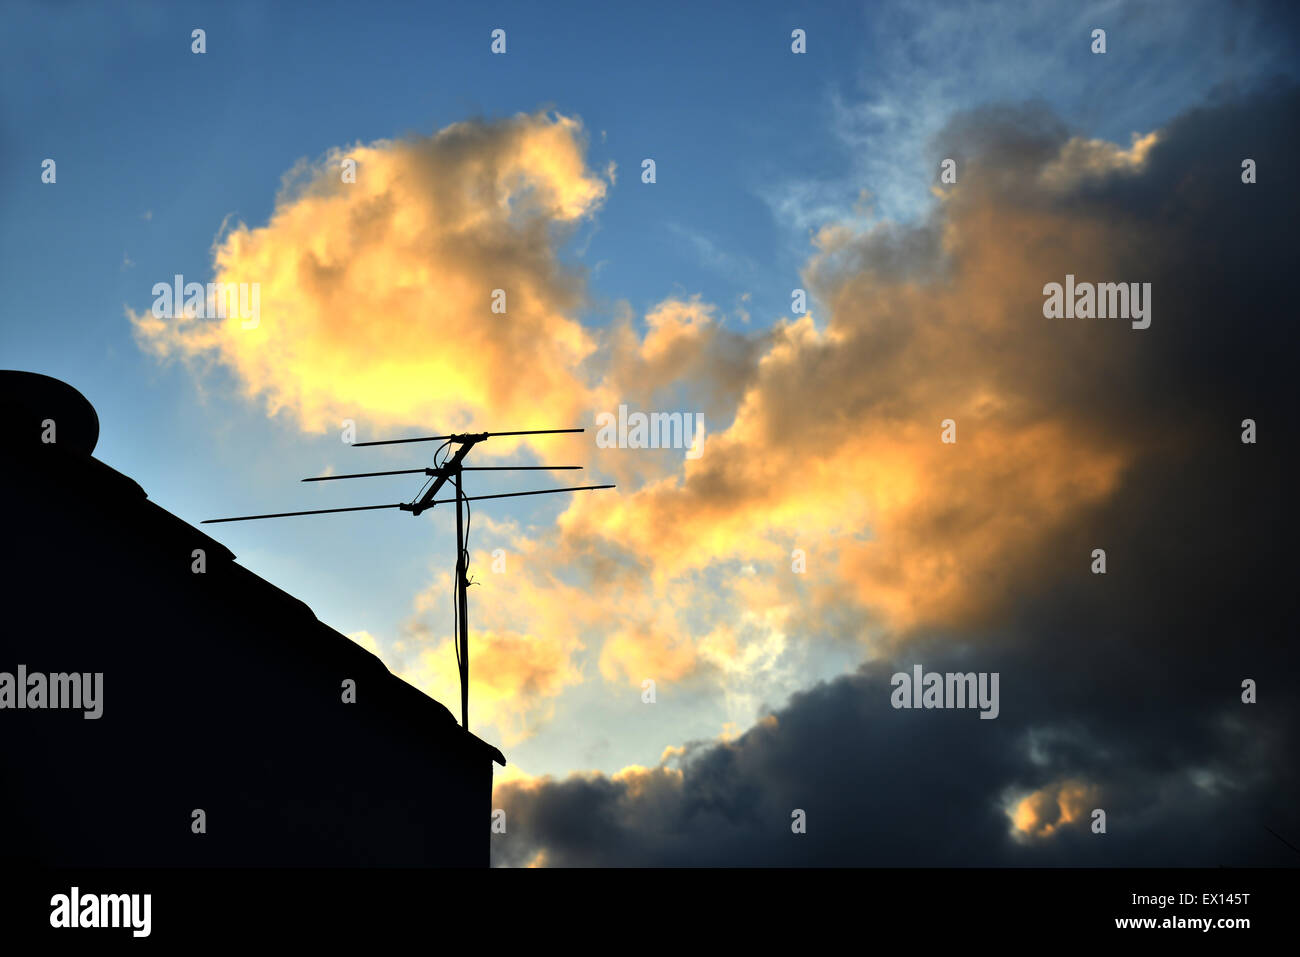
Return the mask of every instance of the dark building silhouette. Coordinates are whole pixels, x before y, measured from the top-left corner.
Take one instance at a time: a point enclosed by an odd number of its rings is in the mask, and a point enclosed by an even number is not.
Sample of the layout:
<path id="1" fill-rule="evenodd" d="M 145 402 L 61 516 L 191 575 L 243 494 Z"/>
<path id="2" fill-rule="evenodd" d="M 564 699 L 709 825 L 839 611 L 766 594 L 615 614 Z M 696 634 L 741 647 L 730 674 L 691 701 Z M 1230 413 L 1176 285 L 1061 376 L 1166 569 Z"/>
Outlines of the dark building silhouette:
<path id="1" fill-rule="evenodd" d="M 87 720 L 83 711 L 0 707 L 0 866 L 209 866 L 432 865 L 485 866 L 489 863 L 492 763 L 505 764 L 501 752 L 462 729 L 445 707 L 391 674 L 377 657 L 318 621 L 306 605 L 240 566 L 225 546 L 151 502 L 138 484 L 93 457 L 99 418 L 84 396 L 63 382 L 33 373 L 0 371 L 0 401 L 5 429 L 0 477 L 4 550 L 0 674 L 102 674 L 102 717 Z M 193 833 L 194 809 L 206 814 L 206 833 Z M 355 681 L 356 703 L 343 703 L 343 683 Z M 194 573 L 195 549 L 205 552 L 206 572 Z M 46 419 L 55 422 L 55 442 L 42 442 Z"/>

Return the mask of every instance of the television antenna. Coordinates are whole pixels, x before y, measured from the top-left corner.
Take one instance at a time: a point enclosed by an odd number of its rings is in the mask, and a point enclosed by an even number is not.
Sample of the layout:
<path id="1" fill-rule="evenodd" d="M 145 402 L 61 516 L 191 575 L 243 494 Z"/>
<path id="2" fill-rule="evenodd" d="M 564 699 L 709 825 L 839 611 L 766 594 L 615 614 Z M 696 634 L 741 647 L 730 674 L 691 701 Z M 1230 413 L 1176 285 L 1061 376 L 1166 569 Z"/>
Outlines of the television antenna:
<path id="1" fill-rule="evenodd" d="M 468 731 L 469 648 L 468 643 L 467 599 L 469 553 L 467 545 L 468 522 L 472 517 L 469 501 L 614 488 L 614 485 L 596 485 L 467 496 L 463 486 L 463 473 L 469 471 L 528 471 L 577 470 L 583 466 L 468 466 L 463 464 L 468 453 L 478 444 L 492 437 L 585 432 L 582 428 L 497 432 L 465 433 L 354 443 L 354 447 L 363 447 L 435 441 L 443 442 L 434 453 L 434 466 L 426 468 L 319 476 L 302 479 L 303 483 L 407 474 L 423 474 L 428 477 L 412 502 L 286 512 L 204 520 L 202 524 L 271 519 L 295 516 L 388 509 L 399 509 L 417 516 L 439 504 L 456 504 L 457 563 L 453 607 L 456 653 L 460 680 L 462 725 Z M 434 498 L 450 480 L 455 488 L 455 498 Z M 458 446 L 454 453 L 448 451 L 452 445 Z"/>

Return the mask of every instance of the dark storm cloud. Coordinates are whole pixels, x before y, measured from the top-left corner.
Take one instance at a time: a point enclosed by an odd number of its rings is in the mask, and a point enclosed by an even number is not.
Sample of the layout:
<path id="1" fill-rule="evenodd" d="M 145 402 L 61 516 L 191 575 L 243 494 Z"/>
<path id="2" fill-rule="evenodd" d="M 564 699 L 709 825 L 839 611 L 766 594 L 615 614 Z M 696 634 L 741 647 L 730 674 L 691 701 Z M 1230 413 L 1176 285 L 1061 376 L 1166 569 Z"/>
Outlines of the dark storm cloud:
<path id="1" fill-rule="evenodd" d="M 508 813 L 509 833 L 492 837 L 497 864 L 599 865 L 750 864 L 962 865 L 967 864 L 1204 865 L 1295 864 L 1296 855 L 1265 831 L 1266 825 L 1298 844 L 1294 566 L 1295 225 L 1300 207 L 1291 183 L 1300 95 L 1289 89 L 1192 111 L 1163 129 L 1141 163 L 1116 162 L 1103 151 L 1068 151 L 1066 127 L 1039 108 L 986 108 L 956 120 L 943 137 L 962 158 L 962 186 L 926 224 L 873 233 L 838 250 L 810 272 L 842 326 L 867 305 L 865 291 L 892 271 L 940 289 L 975 244 L 1002 243 L 1031 310 L 1041 305 L 1040 287 L 1074 271 L 1080 280 L 1152 282 L 1154 322 L 1144 331 L 1113 320 L 1049 320 L 1029 310 L 1018 365 L 989 367 L 989 383 L 1011 382 L 1089 446 L 1127 449 L 1121 479 L 1102 499 L 1078 501 L 1044 540 L 1010 561 L 1014 575 L 990 578 L 997 614 L 913 631 L 891 658 L 807 691 L 734 742 L 693 744 L 679 763 L 625 774 L 503 785 L 495 802 Z M 974 710 L 894 710 L 889 676 L 916 663 L 932 671 L 1000 672 L 1000 716 L 982 721 Z M 885 323 L 880 347 L 905 354 L 911 330 Z M 1020 820 L 1038 834 L 1014 839 L 1009 807 L 1035 793 Z M 1077 259 L 1080 235 L 1105 246 L 1085 263 Z M 1107 575 L 1089 573 L 1093 548 L 1107 549 Z M 1106 835 L 1087 829 L 1093 807 L 1107 811 Z M 1258 704 L 1240 702 L 1244 677 L 1259 682 Z M 1258 422 L 1258 445 L 1239 441 L 1244 418 Z M 1259 184 L 1241 183 L 1241 160 L 1258 163 Z M 807 835 L 791 834 L 791 811 L 807 811 Z"/>

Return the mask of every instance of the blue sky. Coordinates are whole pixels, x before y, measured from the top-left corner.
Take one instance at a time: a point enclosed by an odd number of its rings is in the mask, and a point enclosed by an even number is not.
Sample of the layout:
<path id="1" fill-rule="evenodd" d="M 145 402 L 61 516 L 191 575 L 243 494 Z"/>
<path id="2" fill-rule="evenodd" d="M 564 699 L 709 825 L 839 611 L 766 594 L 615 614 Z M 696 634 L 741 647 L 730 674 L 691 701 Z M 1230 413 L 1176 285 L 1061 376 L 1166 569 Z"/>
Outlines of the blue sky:
<path id="1" fill-rule="evenodd" d="M 265 224 L 286 171 L 335 147 L 434 132 L 457 121 L 552 109 L 583 121 L 591 169 L 618 166 L 608 198 L 563 249 L 564 260 L 587 268 L 590 303 L 579 318 L 593 330 L 606 326 L 624 302 L 637 321 L 666 297 L 697 297 L 716 306 L 724 326 L 752 335 L 784 316 L 810 253 L 810 231 L 835 222 L 912 221 L 926 214 L 942 145 L 930 140 L 958 110 L 989 103 L 1043 99 L 1080 135 L 1127 143 L 1212 94 L 1295 69 L 1265 17 L 1216 3 L 1178 3 L 1176 18 L 1153 4 L 853 4 L 565 5 L 562 19 L 551 5 L 303 4 L 10 4 L 0 45 L 0 278 L 9 305 L 0 329 L 0 365 L 56 375 L 80 389 L 101 413 L 100 458 L 138 481 L 156 502 L 191 522 L 219 515 L 395 500 L 418 482 L 322 489 L 296 483 L 309 474 L 425 465 L 415 448 L 370 456 L 266 413 L 221 366 L 201 377 L 140 350 L 125 312 L 147 310 L 155 281 L 212 277 L 212 243 L 226 220 Z M 411 614 L 412 601 L 452 560 L 450 518 L 362 515 L 217 527 L 242 564 L 307 602 L 322 620 L 344 633 L 367 630 L 385 644 Z M 653 763 L 667 745 L 719 735 L 727 721 L 744 727 L 777 698 L 853 667 L 860 652 L 835 645 L 811 650 L 737 700 L 704 686 L 681 691 L 680 706 L 645 724 L 636 697 L 611 695 L 598 679 L 570 688 L 543 729 L 506 752 L 532 774 Z M 495 505 L 491 517 L 545 528 L 566 505 L 544 498 Z M 543 486 L 547 479 L 475 480 L 475 490 Z M 1107 55 L 1089 53 L 1091 28 L 1108 29 Z M 507 55 L 490 55 L 490 31 L 507 30 Z M 808 54 L 790 54 L 790 31 L 807 30 Z M 640 183 L 642 158 L 656 159 L 657 183 Z M 193 28 L 207 30 L 207 53 L 189 52 Z M 39 179 L 46 156 L 58 162 L 55 186 Z M 443 431 L 430 422 L 411 424 L 413 433 Z"/>

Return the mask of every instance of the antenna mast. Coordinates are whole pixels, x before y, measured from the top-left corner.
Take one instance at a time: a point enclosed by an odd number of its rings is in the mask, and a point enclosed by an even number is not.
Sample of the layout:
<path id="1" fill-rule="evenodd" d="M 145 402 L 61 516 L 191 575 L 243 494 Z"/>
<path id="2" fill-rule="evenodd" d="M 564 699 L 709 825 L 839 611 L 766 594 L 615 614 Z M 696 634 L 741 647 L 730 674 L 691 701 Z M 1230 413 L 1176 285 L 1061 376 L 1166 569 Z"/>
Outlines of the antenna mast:
<path id="1" fill-rule="evenodd" d="M 301 511 L 204 520 L 203 524 L 253 520 L 309 515 L 397 508 L 417 516 L 439 504 L 456 504 L 456 574 L 453 610 L 457 628 L 454 637 L 460 682 L 462 725 L 468 732 L 469 651 L 467 599 L 469 555 L 465 519 L 471 501 L 554 493 L 614 488 L 614 485 L 596 485 L 472 496 L 465 496 L 463 485 L 463 471 L 545 470 L 573 470 L 582 466 L 464 466 L 464 460 L 474 446 L 494 436 L 536 435 L 585 432 L 582 428 L 569 429 L 468 433 L 355 443 L 355 447 L 362 447 L 442 440 L 444 447 L 453 444 L 460 446 L 455 453 L 440 465 L 436 461 L 432 468 L 319 476 L 303 479 L 309 482 L 423 473 L 435 480 L 413 502 Z M 454 483 L 456 494 L 455 499 L 435 499 L 437 494 L 449 479 Z"/>

